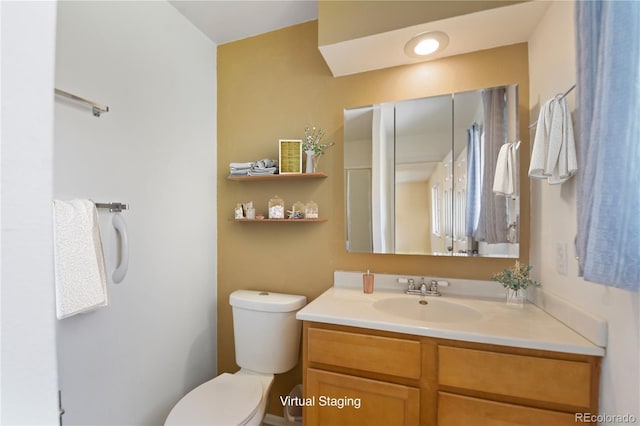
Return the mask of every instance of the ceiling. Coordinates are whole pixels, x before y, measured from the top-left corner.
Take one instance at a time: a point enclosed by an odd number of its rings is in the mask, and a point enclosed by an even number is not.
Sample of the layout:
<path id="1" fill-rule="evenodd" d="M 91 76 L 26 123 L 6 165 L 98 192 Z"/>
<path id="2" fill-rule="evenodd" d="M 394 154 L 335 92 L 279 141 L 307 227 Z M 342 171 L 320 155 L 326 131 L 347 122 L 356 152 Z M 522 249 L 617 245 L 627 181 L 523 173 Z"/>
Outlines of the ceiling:
<path id="1" fill-rule="evenodd" d="M 436 59 L 528 41 L 532 33 L 549 6 L 550 2 L 542 0 L 534 0 L 520 3 L 407 27 L 318 47 L 334 76 L 341 76 Z M 424 58 L 409 57 L 404 50 L 405 45 L 413 36 L 430 31 L 441 31 L 449 36 L 449 45 L 440 52 Z"/>
<path id="2" fill-rule="evenodd" d="M 335 77 L 440 58 L 527 41 L 550 2 L 542 0 L 531 0 L 521 3 L 431 22 L 344 41 L 334 44 L 319 46 L 320 51 Z M 318 0 L 168 0 L 174 7 L 209 38 L 218 45 L 242 39 L 313 20 L 318 19 Z M 416 34 L 434 30 L 443 31 L 449 35 L 449 45 L 441 52 L 424 59 L 408 57 L 404 52 L 404 44 Z"/>
<path id="3" fill-rule="evenodd" d="M 218 45 L 250 37 L 305 22 L 317 19 L 318 13 L 318 0 L 202 0 L 198 1 L 186 0 L 170 0 L 169 2 L 196 27 L 202 31 L 208 38 Z"/>

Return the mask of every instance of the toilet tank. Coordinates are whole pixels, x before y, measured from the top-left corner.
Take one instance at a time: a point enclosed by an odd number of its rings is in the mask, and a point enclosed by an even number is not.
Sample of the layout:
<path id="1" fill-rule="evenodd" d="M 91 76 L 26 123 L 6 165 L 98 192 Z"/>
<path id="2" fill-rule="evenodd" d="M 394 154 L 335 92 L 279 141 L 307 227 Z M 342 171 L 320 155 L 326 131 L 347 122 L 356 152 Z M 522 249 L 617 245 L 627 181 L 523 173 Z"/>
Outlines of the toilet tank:
<path id="1" fill-rule="evenodd" d="M 229 302 L 232 307 L 236 359 L 236 363 L 242 368 L 261 373 L 270 374 L 277 374 L 291 370 L 298 363 L 301 328 L 301 322 L 296 319 L 296 312 L 306 304 L 306 296 L 247 290 L 237 290 L 230 294 Z"/>

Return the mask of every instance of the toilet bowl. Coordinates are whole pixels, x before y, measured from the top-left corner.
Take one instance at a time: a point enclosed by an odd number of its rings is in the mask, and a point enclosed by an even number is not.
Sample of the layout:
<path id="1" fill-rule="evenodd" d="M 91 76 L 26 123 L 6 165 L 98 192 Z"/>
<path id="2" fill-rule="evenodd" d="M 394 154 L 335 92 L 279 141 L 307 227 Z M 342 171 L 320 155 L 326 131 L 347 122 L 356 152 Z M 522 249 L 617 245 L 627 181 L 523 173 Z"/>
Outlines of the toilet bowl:
<path id="1" fill-rule="evenodd" d="M 234 374 L 225 373 L 195 388 L 180 400 L 171 411 L 165 422 L 165 426 L 206 425 L 235 425 L 258 426 L 262 420 L 274 376 L 241 370 Z"/>
<path id="2" fill-rule="evenodd" d="M 223 426 L 240 425 L 257 426 L 261 424 L 265 411 L 269 393 L 275 374 L 283 373 L 292 369 L 297 365 L 301 330 L 301 323 L 295 319 L 296 312 L 306 304 L 306 297 L 295 295 L 246 290 L 236 290 L 230 296 L 230 304 L 232 305 L 236 362 L 241 368 L 236 374 L 225 373 L 200 385 L 187 394 L 174 406 L 165 422 L 165 426 Z"/>

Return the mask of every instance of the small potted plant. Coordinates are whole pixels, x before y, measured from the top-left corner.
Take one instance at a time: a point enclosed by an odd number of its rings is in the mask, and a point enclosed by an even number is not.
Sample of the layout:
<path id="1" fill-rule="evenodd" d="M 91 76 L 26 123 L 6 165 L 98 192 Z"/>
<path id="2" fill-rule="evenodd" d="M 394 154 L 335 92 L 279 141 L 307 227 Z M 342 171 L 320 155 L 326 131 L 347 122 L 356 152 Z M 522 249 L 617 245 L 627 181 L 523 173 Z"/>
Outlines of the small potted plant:
<path id="1" fill-rule="evenodd" d="M 513 266 L 498 273 L 493 275 L 492 280 L 500 282 L 506 290 L 506 303 L 511 306 L 515 306 L 521 308 L 524 306 L 524 302 L 526 295 L 526 289 L 530 286 L 538 287 L 540 284 L 528 276 L 533 266 L 522 264 L 517 259 Z"/>
<path id="2" fill-rule="evenodd" d="M 317 168 L 318 162 L 321 155 L 323 155 L 326 150 L 335 144 L 334 142 L 321 143 L 322 138 L 324 137 L 325 133 L 321 128 L 311 127 L 306 126 L 305 129 L 305 136 L 303 140 L 303 149 L 307 155 L 306 160 L 306 173 L 315 173 Z"/>

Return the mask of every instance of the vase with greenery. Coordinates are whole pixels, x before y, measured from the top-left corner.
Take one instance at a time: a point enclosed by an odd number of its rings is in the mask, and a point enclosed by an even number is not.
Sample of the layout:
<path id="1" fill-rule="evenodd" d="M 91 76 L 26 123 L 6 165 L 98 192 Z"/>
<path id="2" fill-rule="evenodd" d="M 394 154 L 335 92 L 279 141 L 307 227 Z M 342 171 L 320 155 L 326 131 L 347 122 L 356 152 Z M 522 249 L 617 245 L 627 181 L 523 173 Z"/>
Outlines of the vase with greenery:
<path id="1" fill-rule="evenodd" d="M 501 283 L 506 290 L 506 304 L 522 308 L 526 297 L 526 289 L 530 286 L 537 287 L 541 285 L 530 277 L 531 265 L 523 264 L 516 260 L 515 264 L 509 268 L 505 269 L 501 272 L 493 275 L 492 279 Z"/>
<path id="2" fill-rule="evenodd" d="M 303 140 L 303 149 L 307 156 L 306 173 L 314 173 L 316 172 L 320 156 L 324 154 L 326 150 L 334 145 L 334 142 L 320 142 L 326 133 L 320 128 L 306 126 L 305 129 L 305 136 Z"/>

